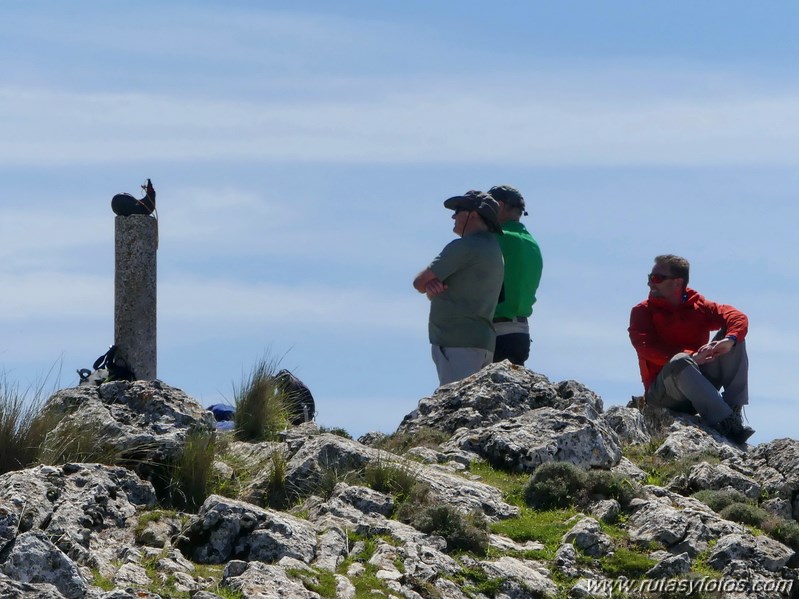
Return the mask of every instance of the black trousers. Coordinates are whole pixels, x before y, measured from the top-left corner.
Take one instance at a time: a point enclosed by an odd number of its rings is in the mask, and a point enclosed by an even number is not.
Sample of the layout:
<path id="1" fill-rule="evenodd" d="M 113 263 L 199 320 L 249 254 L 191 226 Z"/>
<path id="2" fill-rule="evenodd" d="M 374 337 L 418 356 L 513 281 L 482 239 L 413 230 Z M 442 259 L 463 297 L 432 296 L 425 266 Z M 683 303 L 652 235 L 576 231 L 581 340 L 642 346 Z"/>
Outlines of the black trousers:
<path id="1" fill-rule="evenodd" d="M 506 359 L 510 360 L 514 364 L 522 366 L 529 357 L 531 343 L 529 334 L 521 333 L 511 333 L 497 336 L 493 362 L 499 362 Z"/>

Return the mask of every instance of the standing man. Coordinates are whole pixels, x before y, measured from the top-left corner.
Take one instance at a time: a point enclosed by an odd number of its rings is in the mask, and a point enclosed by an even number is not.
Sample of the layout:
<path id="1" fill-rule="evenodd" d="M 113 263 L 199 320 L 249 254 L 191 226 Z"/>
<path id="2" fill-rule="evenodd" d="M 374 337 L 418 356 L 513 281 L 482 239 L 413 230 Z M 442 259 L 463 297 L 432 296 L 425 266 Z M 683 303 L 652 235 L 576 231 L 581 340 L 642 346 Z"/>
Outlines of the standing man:
<path id="1" fill-rule="evenodd" d="M 755 431 L 742 422 L 742 407 L 748 403 L 748 360 L 744 341 L 748 328 L 748 318 L 733 306 L 714 303 L 687 286 L 689 279 L 689 262 L 682 257 L 671 255 L 656 256 L 654 266 L 648 276 L 649 298 L 632 308 L 629 331 L 630 339 L 638 355 L 640 371 L 645 389 L 645 401 L 649 404 L 700 415 L 711 426 L 736 443 L 744 443 Z M 709 343 L 709 333 L 713 331 L 719 331 Z"/>
<path id="2" fill-rule="evenodd" d="M 517 189 L 508 185 L 500 185 L 491 188 L 488 193 L 499 203 L 499 218 L 504 235 L 498 237 L 504 260 L 504 296 L 497 306 L 493 320 L 497 335 L 493 361 L 497 362 L 507 359 L 514 364 L 523 365 L 529 356 L 531 343 L 528 319 L 532 313 L 532 307 L 536 300 L 536 292 L 541 279 L 543 267 L 542 255 L 538 244 L 520 220 L 522 215 L 527 215 L 524 198 Z"/>
<path id="3" fill-rule="evenodd" d="M 503 234 L 498 218 L 498 204 L 487 193 L 469 190 L 466 194 L 446 199 L 444 206 L 453 211 L 454 231 L 460 238 L 449 243 L 425 270 L 414 279 L 413 285 L 416 290 L 427 295 L 430 300 L 429 333 L 433 359 L 437 369 L 440 385 L 463 379 L 491 363 L 495 341 L 495 332 L 491 322 L 501 289 L 503 277 L 503 257 L 495 234 Z"/>

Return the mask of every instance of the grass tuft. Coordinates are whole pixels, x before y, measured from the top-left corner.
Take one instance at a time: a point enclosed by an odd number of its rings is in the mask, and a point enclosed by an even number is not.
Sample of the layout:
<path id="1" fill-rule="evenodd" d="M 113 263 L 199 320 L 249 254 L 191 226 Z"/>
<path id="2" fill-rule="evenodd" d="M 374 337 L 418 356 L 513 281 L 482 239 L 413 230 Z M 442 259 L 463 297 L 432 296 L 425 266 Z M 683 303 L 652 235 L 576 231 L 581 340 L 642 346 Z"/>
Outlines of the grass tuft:
<path id="1" fill-rule="evenodd" d="M 0 374 L 0 474 L 25 468 L 38 463 L 41 448 L 46 436 L 58 422 L 54 414 L 42 409 L 45 399 L 44 383 L 21 391 L 16 383 L 10 383 L 4 374 Z"/>
<path id="2" fill-rule="evenodd" d="M 165 466 L 166 472 L 166 482 L 163 499 L 167 504 L 179 509 L 195 511 L 200 507 L 210 493 L 213 481 L 213 464 L 216 452 L 216 435 L 214 431 L 204 431 L 194 430 L 187 434 L 183 450 L 178 458 Z"/>
<path id="3" fill-rule="evenodd" d="M 234 387 L 234 397 L 235 409 L 234 420 L 236 436 L 241 440 L 252 441 L 267 441 L 276 440 L 279 432 L 285 430 L 289 422 L 288 397 L 275 378 L 279 361 L 262 358 L 254 366 L 248 376 L 239 387 Z"/>
<path id="4" fill-rule="evenodd" d="M 393 495 L 400 505 L 412 495 L 414 489 L 419 483 L 419 474 L 409 463 L 401 463 L 387 459 L 378 454 L 378 458 L 368 463 L 364 468 L 361 475 L 364 483 L 369 487 L 379 492 Z"/>
<path id="5" fill-rule="evenodd" d="M 62 421 L 47 434 L 40 448 L 39 460 L 42 464 L 57 465 L 68 463 L 98 463 L 108 465 L 125 465 L 131 463 L 130 457 L 132 452 L 127 452 L 111 443 L 108 439 L 113 437 L 112 431 L 107 430 L 101 423 L 96 421 L 71 418 Z"/>
<path id="6" fill-rule="evenodd" d="M 427 427 L 423 427 L 414 433 L 401 432 L 383 436 L 374 443 L 373 447 L 400 455 L 415 447 L 426 447 L 432 449 L 436 449 L 445 441 L 450 438 L 448 434 L 432 428 Z"/>

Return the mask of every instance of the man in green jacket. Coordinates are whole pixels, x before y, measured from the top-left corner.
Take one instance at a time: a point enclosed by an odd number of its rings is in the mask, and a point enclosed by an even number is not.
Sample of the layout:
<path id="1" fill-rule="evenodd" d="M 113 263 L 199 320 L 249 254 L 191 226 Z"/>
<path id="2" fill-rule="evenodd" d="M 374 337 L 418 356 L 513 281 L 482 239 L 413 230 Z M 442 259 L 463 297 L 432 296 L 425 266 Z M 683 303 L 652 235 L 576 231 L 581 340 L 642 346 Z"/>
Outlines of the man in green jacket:
<path id="1" fill-rule="evenodd" d="M 532 307 L 536 300 L 536 292 L 541 279 L 543 267 L 542 255 L 538 244 L 520 220 L 522 215 L 527 215 L 524 198 L 516 188 L 508 185 L 501 185 L 490 188 L 489 193 L 500 205 L 499 218 L 504 235 L 497 236 L 504 259 L 504 294 L 496 309 L 493 320 L 497 336 L 493 359 L 494 363 L 507 359 L 514 364 L 523 365 L 529 356 L 531 341 L 528 320 L 532 313 Z"/>

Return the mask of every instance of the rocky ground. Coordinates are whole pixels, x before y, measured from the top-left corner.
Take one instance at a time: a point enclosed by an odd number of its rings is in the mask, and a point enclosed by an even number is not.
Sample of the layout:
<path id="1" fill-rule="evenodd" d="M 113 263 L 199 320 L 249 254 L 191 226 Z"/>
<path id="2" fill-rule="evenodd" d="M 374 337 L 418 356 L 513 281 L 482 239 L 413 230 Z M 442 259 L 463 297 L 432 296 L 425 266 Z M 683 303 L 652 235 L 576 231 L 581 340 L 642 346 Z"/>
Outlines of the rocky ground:
<path id="1" fill-rule="evenodd" d="M 228 432 L 215 441 L 211 494 L 194 510 L 174 510 L 176 493 L 163 465 L 175 463 L 198 434 L 214 435 L 211 415 L 184 393 L 161 382 L 118 382 L 59 391 L 49 402 L 61 413 L 60 431 L 89 430 L 99 463 L 67 462 L 0 475 L 0 597 L 128 599 L 165 597 L 236 598 L 396 597 L 445 599 L 636 596 L 636 589 L 617 586 L 627 582 L 695 583 L 691 597 L 767 598 L 799 596 L 787 587 L 798 578 L 799 442 L 785 438 L 754 447 L 735 446 L 693 417 L 661 410 L 614 407 L 604 412 L 602 399 L 576 381 L 553 383 L 543 376 L 505 363 L 491 366 L 464 381 L 442 387 L 402 421 L 394 435 L 369 434 L 358 441 L 324 431 L 311 423 L 286 431 L 279 442 L 236 442 Z M 588 481 L 557 506 L 541 507 L 535 498 L 556 492 L 558 483 L 545 477 L 555 463 L 573 464 Z M 648 596 L 689 596 L 685 589 L 662 587 Z M 727 589 L 715 594 L 712 582 Z"/>

